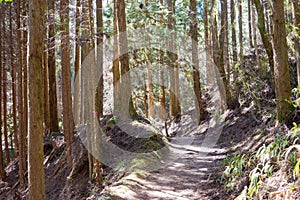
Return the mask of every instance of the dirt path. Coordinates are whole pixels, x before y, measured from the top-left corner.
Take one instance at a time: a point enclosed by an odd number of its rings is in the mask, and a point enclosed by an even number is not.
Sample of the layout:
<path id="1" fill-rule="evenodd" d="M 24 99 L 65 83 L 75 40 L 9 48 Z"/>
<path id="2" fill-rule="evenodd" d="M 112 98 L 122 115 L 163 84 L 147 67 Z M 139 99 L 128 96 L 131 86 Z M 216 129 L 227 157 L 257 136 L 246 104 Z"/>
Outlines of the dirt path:
<path id="1" fill-rule="evenodd" d="M 185 152 L 181 157 L 174 161 L 169 163 L 166 167 L 155 170 L 145 176 L 140 176 L 131 174 L 106 189 L 110 197 L 109 199 L 144 200 L 154 199 L 169 200 L 182 200 L 231 199 L 234 197 L 226 195 L 221 188 L 222 186 L 216 183 L 216 178 L 221 177 L 221 161 L 228 155 L 238 150 L 233 148 L 236 145 L 241 147 L 255 145 L 255 141 L 249 141 L 249 135 L 255 132 L 256 128 L 260 126 L 266 122 L 257 123 L 250 112 L 241 115 L 237 111 L 232 113 L 227 117 L 225 126 L 223 128 L 217 144 L 213 149 L 208 149 L 209 153 L 207 155 L 203 154 L 203 147 L 201 150 L 201 145 L 205 135 L 196 135 L 195 132 L 192 136 L 193 142 L 189 145 L 179 147 L 184 148 Z"/>
<path id="2" fill-rule="evenodd" d="M 151 199 L 176 200 L 192 200 L 217 199 L 213 196 L 218 196 L 213 177 L 219 165 L 218 161 L 222 158 L 224 158 L 224 149 L 217 148 L 211 149 L 211 153 L 206 156 L 202 156 L 202 151 L 200 147 L 203 140 L 203 136 L 195 136 L 193 142 L 189 146 L 185 147 L 186 151 L 180 158 L 163 168 L 151 172 L 145 177 L 139 177 L 130 175 L 121 182 L 109 188 L 110 193 L 115 197 L 111 199 L 147 200 Z"/>

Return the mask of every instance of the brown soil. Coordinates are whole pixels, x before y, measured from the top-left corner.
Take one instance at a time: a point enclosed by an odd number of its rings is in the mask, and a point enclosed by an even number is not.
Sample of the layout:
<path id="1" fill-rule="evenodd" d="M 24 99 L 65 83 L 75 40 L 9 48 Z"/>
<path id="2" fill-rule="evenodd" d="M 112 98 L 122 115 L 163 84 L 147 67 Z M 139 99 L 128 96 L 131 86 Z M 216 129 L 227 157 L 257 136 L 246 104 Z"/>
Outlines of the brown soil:
<path id="1" fill-rule="evenodd" d="M 77 136 L 72 146 L 74 156 L 73 166 L 68 166 L 66 160 L 65 143 L 57 141 L 59 146 L 53 149 L 49 143 L 45 141 L 45 152 L 47 152 L 45 159 L 46 195 L 48 200 L 69 199 L 118 199 L 139 200 L 146 199 L 187 200 L 198 199 L 202 200 L 207 199 L 232 199 L 233 197 L 228 194 L 223 190 L 221 185 L 216 181 L 220 176 L 223 169 L 221 162 L 227 155 L 235 144 L 239 144 L 251 133 L 259 126 L 266 122 L 257 122 L 250 112 L 240 115 L 238 110 L 229 114 L 221 136 L 217 145 L 212 149 L 210 153 L 204 156 L 201 148 L 199 148 L 206 134 L 192 134 L 193 141 L 190 145 L 182 147 L 187 151 L 181 157 L 162 168 L 149 172 L 135 172 L 127 173 L 120 171 L 114 172 L 109 167 L 104 168 L 104 175 L 106 179 L 103 190 L 99 190 L 95 185 L 90 183 L 88 179 L 88 168 L 87 151 Z M 7 168 L 8 173 L 6 178 L 1 182 L 0 199 L 24 199 L 28 192 L 26 188 L 20 188 L 18 183 L 17 160 Z M 107 130 L 107 134 L 112 137 L 123 136 L 123 146 L 129 144 L 131 145 L 129 149 L 135 149 L 142 146 L 140 140 L 133 141 L 133 139 L 123 134 L 114 134 L 113 130 L 121 131 L 112 125 Z M 122 140 L 114 138 L 113 141 L 116 142 Z M 204 130 L 207 123 L 202 123 L 203 127 Z M 163 144 L 161 138 L 159 143 Z M 157 142 L 157 138 L 152 139 Z"/>

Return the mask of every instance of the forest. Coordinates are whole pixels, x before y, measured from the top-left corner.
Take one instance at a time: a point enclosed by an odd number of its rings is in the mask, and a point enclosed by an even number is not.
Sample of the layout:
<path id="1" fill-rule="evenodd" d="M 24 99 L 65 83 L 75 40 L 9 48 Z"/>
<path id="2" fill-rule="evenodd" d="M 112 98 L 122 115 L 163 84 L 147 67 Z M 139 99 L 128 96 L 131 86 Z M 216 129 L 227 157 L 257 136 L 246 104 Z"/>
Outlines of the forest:
<path id="1" fill-rule="evenodd" d="M 0 199 L 55 200 L 59 199 L 140 200 L 160 199 L 164 200 L 249 199 L 300 199 L 300 92 L 300 0 L 292 0 L 119 0 L 0 0 Z"/>

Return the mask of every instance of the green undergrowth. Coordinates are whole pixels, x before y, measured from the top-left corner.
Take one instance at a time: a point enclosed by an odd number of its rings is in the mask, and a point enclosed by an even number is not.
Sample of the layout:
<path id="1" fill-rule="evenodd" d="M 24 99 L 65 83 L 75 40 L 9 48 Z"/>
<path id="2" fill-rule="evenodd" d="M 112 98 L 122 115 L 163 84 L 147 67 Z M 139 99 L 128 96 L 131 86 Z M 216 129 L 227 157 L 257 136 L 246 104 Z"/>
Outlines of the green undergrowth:
<path id="1" fill-rule="evenodd" d="M 236 154 L 231 157 L 227 158 L 223 161 L 224 170 L 221 177 L 217 181 L 221 183 L 229 194 L 234 192 L 240 194 L 237 199 L 253 199 L 262 198 L 261 191 L 268 190 L 270 182 L 268 179 L 272 180 L 272 177 L 277 176 L 283 177 L 287 182 L 285 190 L 289 191 L 289 193 L 292 193 L 299 178 L 300 154 L 300 130 L 295 122 L 294 125 L 288 132 L 277 132 L 269 142 L 262 144 L 258 150 L 253 153 Z M 269 195 L 272 193 L 271 189 L 267 192 Z M 276 186 L 274 186 L 272 190 L 276 190 Z M 270 184 L 276 184 L 275 182 Z"/>

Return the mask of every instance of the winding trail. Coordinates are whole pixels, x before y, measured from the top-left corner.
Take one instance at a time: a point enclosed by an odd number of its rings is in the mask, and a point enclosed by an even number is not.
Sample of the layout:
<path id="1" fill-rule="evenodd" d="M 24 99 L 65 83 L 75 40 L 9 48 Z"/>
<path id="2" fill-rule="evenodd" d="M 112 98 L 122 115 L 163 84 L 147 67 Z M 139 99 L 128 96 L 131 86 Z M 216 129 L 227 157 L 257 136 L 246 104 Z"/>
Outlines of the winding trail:
<path id="1" fill-rule="evenodd" d="M 112 199 L 144 200 L 154 199 L 165 200 L 194 200 L 217 199 L 217 190 L 214 178 L 213 177 L 218 169 L 219 163 L 217 162 L 225 156 L 225 150 L 221 148 L 210 149 L 210 153 L 204 157 L 200 147 L 204 137 L 203 135 L 201 136 L 194 136 L 192 144 L 185 147 L 186 152 L 179 158 L 173 162 L 169 163 L 166 167 L 155 170 L 143 177 L 139 177 L 136 175 L 130 175 L 121 182 L 115 184 L 109 188 L 109 193 L 113 195 Z"/>

